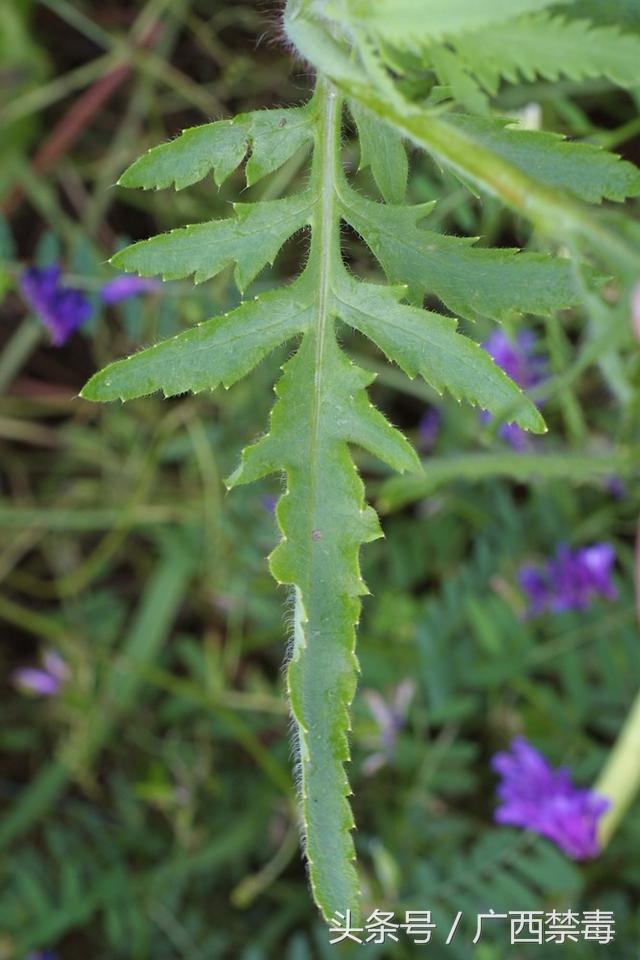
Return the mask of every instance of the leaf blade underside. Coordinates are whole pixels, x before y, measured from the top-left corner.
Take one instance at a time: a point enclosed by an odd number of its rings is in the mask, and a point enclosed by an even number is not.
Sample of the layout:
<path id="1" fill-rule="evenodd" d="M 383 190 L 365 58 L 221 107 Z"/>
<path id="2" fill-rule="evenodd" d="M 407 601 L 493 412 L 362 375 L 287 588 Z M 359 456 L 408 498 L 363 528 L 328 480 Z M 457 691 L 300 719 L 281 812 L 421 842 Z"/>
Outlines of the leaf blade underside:
<path id="1" fill-rule="evenodd" d="M 519 312 L 546 315 L 576 304 L 579 292 L 569 260 L 542 254 L 525 253 L 518 250 L 474 247 L 475 239 L 450 236 L 419 226 L 431 208 L 430 204 L 418 207 L 381 205 L 360 195 L 347 186 L 342 192 L 344 218 L 365 241 L 381 264 L 390 282 L 405 284 L 422 299 L 426 292 L 437 295 L 450 310 L 473 319 L 480 316 L 501 320 Z"/>
<path id="2" fill-rule="evenodd" d="M 315 105 L 312 99 L 305 107 L 259 111 L 187 129 L 176 139 L 152 148 L 135 161 L 120 177 L 118 185 L 129 188 L 158 189 L 174 186 L 178 191 L 197 182 L 213 171 L 216 184 L 220 187 L 240 164 L 251 146 L 251 156 L 247 166 L 247 180 L 250 184 L 276 169 L 312 139 L 315 115 Z"/>
<path id="3" fill-rule="evenodd" d="M 127 358 L 116 361 L 94 375 L 82 390 L 81 397 L 93 401 L 106 402 L 118 399 L 124 401 L 162 391 L 166 397 L 190 392 L 195 393 L 223 384 L 226 388 L 248 373 L 269 352 L 306 329 L 309 321 L 309 307 L 302 278 L 289 288 L 266 293 L 255 299 L 246 301 L 228 314 L 213 318 Z"/>
<path id="4" fill-rule="evenodd" d="M 323 79 L 307 107 L 258 113 L 209 125 L 150 152 L 125 174 L 122 182 L 142 186 L 189 185 L 214 170 L 219 183 L 252 151 L 245 170 L 249 183 L 272 171 L 313 138 L 315 149 L 308 188 L 283 199 L 235 206 L 235 217 L 186 227 L 131 246 L 114 257 L 115 265 L 149 276 L 209 278 L 232 262 L 241 291 L 274 258 L 285 240 L 302 227 L 311 227 L 310 257 L 300 277 L 287 287 L 242 303 L 238 308 L 106 368 L 90 379 L 81 396 L 93 400 L 131 399 L 161 390 L 168 396 L 234 384 L 275 347 L 299 337 L 297 350 L 284 366 L 267 434 L 243 452 L 238 470 L 227 480 L 230 487 L 274 472 L 286 475 L 287 488 L 275 511 L 283 537 L 269 560 L 275 580 L 293 589 L 296 611 L 287 682 L 299 750 L 300 792 L 309 875 L 316 901 L 326 919 L 347 908 L 358 914 L 358 886 L 345 764 L 349 757 L 349 710 L 357 682 L 355 634 L 365 587 L 360 570 L 359 547 L 382 534 L 376 514 L 365 502 L 363 484 L 351 454 L 351 445 L 362 447 L 397 471 L 419 472 L 422 467 L 408 442 L 369 401 L 366 390 L 373 376 L 353 364 L 337 341 L 337 321 L 363 332 L 411 376 L 421 375 L 438 390 L 446 390 L 537 433 L 546 429 L 538 411 L 475 342 L 457 332 L 455 319 L 400 303 L 408 291 L 357 281 L 346 272 L 340 248 L 340 217 L 361 233 L 391 279 L 437 294 L 447 306 L 465 315 L 506 316 L 512 308 L 549 312 L 574 300 L 564 263 L 532 255 L 474 249 L 470 239 L 442 237 L 417 225 L 428 209 L 376 204 L 348 191 L 340 154 L 341 96 Z M 397 132 L 355 107 L 362 143 L 361 163 L 368 164 L 384 198 L 402 202 L 406 177 L 406 153 Z M 510 297 L 495 288 L 497 260 L 512 284 L 526 286 L 528 292 Z M 386 149 L 377 156 L 374 140 L 384 130 Z M 479 298 L 459 292 L 461 284 L 481 290 Z M 391 246 L 392 234 L 401 233 L 405 248 Z M 375 226 L 382 237 L 376 244 L 372 232 Z"/>
<path id="5" fill-rule="evenodd" d="M 478 344 L 455 331 L 456 320 L 399 303 L 403 291 L 354 281 L 345 274 L 339 288 L 339 316 L 376 343 L 389 359 L 398 364 L 409 377 L 419 374 L 439 392 L 446 390 L 456 399 L 464 399 L 501 418 L 507 411 L 510 419 L 524 429 L 537 433 L 546 432 L 544 421 L 536 407 Z"/>
<path id="6" fill-rule="evenodd" d="M 409 443 L 370 406 L 364 390 L 373 377 L 352 364 L 339 349 L 332 329 L 322 347 L 325 359 L 322 378 L 316 378 L 317 325 L 312 325 L 296 355 L 284 366 L 268 435 L 244 451 L 239 469 L 227 481 L 229 486 L 251 482 L 269 473 L 285 471 L 288 486 L 276 509 L 283 538 L 270 557 L 270 569 L 277 582 L 294 586 L 297 603 L 296 630 L 287 673 L 288 689 L 297 732 L 307 857 L 316 898 L 326 918 L 346 909 L 357 911 L 358 883 L 352 864 L 355 854 L 351 833 L 354 823 L 347 797 L 351 793 L 343 766 L 349 759 L 348 732 L 350 728 L 348 709 L 355 693 L 358 664 L 355 652 L 355 627 L 360 615 L 360 596 L 368 591 L 360 574 L 359 553 L 361 545 L 382 536 L 376 513 L 364 502 L 364 487 L 348 450 L 348 443 L 357 442 L 398 469 L 420 469 Z"/>
<path id="7" fill-rule="evenodd" d="M 160 275 L 166 280 L 183 278 L 193 274 L 196 283 L 204 282 L 214 276 L 229 264 L 235 263 L 235 279 L 240 290 L 244 290 L 268 263 L 272 263 L 283 244 L 291 235 L 310 223 L 314 200 L 309 193 L 300 193 L 286 198 L 255 204 L 234 204 L 236 217 L 188 225 L 134 244 L 118 252 L 110 261 L 115 267 L 147 277 Z"/>
<path id="8" fill-rule="evenodd" d="M 374 116 L 362 108 L 357 103 L 351 102 L 348 107 L 357 127 L 360 146 L 360 160 L 359 169 L 370 167 L 375 181 L 382 195 L 387 203 L 403 203 L 406 191 L 408 175 L 408 160 L 404 145 L 393 129 L 382 123 Z"/>

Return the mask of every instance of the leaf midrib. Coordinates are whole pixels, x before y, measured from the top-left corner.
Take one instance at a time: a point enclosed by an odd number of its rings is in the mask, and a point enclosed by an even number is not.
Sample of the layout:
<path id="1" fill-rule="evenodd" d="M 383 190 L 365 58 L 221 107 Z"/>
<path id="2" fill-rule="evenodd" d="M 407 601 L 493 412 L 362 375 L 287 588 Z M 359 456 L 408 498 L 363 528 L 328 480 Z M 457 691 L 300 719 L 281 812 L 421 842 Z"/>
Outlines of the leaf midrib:
<path id="1" fill-rule="evenodd" d="M 315 348 L 313 410 L 310 458 L 310 488 L 312 509 L 309 516 L 309 537 L 311 538 L 314 522 L 317 485 L 325 360 L 327 337 L 330 333 L 330 302 L 333 291 L 333 269 L 336 253 L 335 223 L 337 215 L 335 170 L 339 136 L 336 121 L 342 101 L 334 87 L 325 81 L 320 91 L 320 106 L 323 116 L 319 132 L 321 139 L 320 163 L 316 172 L 320 215 L 319 227 L 313 239 L 318 256 L 318 311 Z"/>

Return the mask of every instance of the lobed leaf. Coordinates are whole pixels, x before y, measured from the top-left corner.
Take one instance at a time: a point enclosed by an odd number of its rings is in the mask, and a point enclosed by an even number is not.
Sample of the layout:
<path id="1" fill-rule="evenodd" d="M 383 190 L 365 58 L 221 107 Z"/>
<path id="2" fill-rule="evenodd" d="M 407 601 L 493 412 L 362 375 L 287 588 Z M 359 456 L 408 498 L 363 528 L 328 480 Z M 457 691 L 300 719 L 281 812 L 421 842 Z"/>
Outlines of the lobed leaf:
<path id="1" fill-rule="evenodd" d="M 354 281 L 345 273 L 336 294 L 339 301 L 338 311 L 341 318 L 375 342 L 390 360 L 395 361 L 411 379 L 419 373 L 438 393 L 447 390 L 457 399 L 463 398 L 500 418 L 505 416 L 525 429 L 538 433 L 546 432 L 544 421 L 536 407 L 493 361 L 487 352 L 475 342 L 457 332 L 455 319 L 401 304 L 399 300 L 404 291 Z"/>
<path id="2" fill-rule="evenodd" d="M 288 288 L 264 294 L 254 300 L 246 301 L 226 315 L 214 318 L 127 358 L 114 362 L 93 376 L 82 390 L 81 396 L 88 400 L 104 402 L 117 399 L 126 400 L 147 395 L 160 390 L 167 396 L 212 389 L 221 383 L 228 387 L 247 373 L 274 348 L 306 329 L 310 320 L 309 295 L 302 278 Z"/>
<path id="3" fill-rule="evenodd" d="M 407 284 L 414 296 L 422 299 L 425 292 L 437 295 L 450 310 L 475 320 L 478 315 L 503 320 L 517 311 L 545 315 L 575 304 L 580 296 L 569 261 L 545 255 L 520 252 L 516 249 L 487 249 L 474 247 L 475 239 L 448 236 L 417 226 L 432 209 L 432 204 L 409 207 L 385 206 L 372 202 L 345 185 L 341 192 L 343 216 L 365 241 L 381 264 L 390 282 Z"/>
<path id="4" fill-rule="evenodd" d="M 349 109 L 356 123 L 360 147 L 360 160 L 359 169 L 370 167 L 375 181 L 385 201 L 390 204 L 402 204 L 405 198 L 408 175 L 408 161 L 405 147 L 401 139 L 393 129 L 354 102 L 350 101 Z"/>
<path id="5" fill-rule="evenodd" d="M 358 885 L 352 862 L 355 856 L 352 837 L 353 819 L 347 799 L 350 791 L 343 764 L 349 759 L 349 707 L 355 692 L 358 664 L 355 653 L 355 628 L 360 612 L 360 595 L 367 592 L 359 567 L 359 546 L 382 535 L 375 512 L 364 503 L 364 488 L 349 453 L 348 443 L 357 442 L 398 469 L 417 469 L 417 459 L 410 445 L 369 403 L 364 389 L 373 377 L 353 365 L 339 349 L 332 330 L 323 335 L 324 323 L 314 322 L 296 355 L 283 368 L 269 434 L 243 453 L 241 466 L 227 482 L 229 486 L 252 481 L 268 473 L 286 471 L 287 489 L 276 510 L 283 537 L 269 560 L 276 581 L 295 586 L 296 608 L 294 638 L 287 673 L 287 682 L 299 750 L 301 800 L 306 832 L 306 852 L 314 895 L 327 919 L 346 908 L 357 911 Z M 323 356 L 321 375 L 318 368 L 318 344 Z"/>
<path id="6" fill-rule="evenodd" d="M 213 171 L 216 184 L 220 186 L 241 163 L 251 146 L 251 155 L 246 169 L 247 182 L 251 184 L 282 165 L 313 137 L 315 108 L 313 100 L 304 107 L 261 111 L 239 115 L 233 119 L 222 120 L 188 129 L 174 140 L 153 148 L 139 158 L 123 173 L 118 182 L 119 186 L 157 189 L 173 186 L 180 190 L 201 180 Z"/>
<path id="7" fill-rule="evenodd" d="M 310 105 L 288 111 L 262 111 L 195 130 L 145 156 L 125 174 L 124 182 L 146 186 L 193 183 L 214 168 L 219 183 L 253 148 L 246 172 L 249 183 L 277 168 L 313 137 L 315 149 L 308 190 L 301 194 L 257 205 L 238 205 L 235 218 L 193 225 L 130 247 L 116 256 L 116 265 L 148 275 L 209 277 L 233 262 L 240 287 L 250 282 L 290 235 L 308 223 L 313 233 L 308 263 L 301 277 L 285 290 L 270 293 L 95 374 L 82 393 L 91 400 L 127 399 L 162 389 L 166 395 L 231 385 L 275 347 L 301 334 L 299 350 L 283 367 L 268 434 L 246 450 L 229 486 L 276 472 L 286 474 L 287 489 L 276 510 L 282 538 L 269 560 L 276 581 L 292 586 L 295 600 L 294 631 L 287 681 L 297 741 L 306 855 L 315 898 L 327 920 L 337 911 L 358 911 L 358 889 L 345 763 L 348 758 L 349 709 L 356 683 L 355 630 L 365 587 L 359 565 L 360 546 L 382 534 L 375 512 L 365 503 L 363 485 L 350 454 L 350 443 L 361 446 L 397 470 L 417 471 L 420 464 L 406 439 L 370 404 L 366 390 L 373 377 L 350 362 L 338 345 L 335 327 L 337 318 L 365 334 L 412 377 L 420 373 L 429 383 L 535 432 L 545 431 L 541 414 L 478 344 L 456 332 L 456 320 L 400 303 L 410 285 L 412 294 L 436 293 L 449 308 L 468 315 L 506 316 L 515 309 L 546 313 L 575 302 L 576 295 L 567 263 L 530 254 L 477 249 L 470 238 L 443 237 L 418 225 L 431 205 L 408 209 L 362 199 L 346 183 L 340 160 L 341 96 L 322 77 Z M 571 231 L 591 231 L 593 222 L 577 202 L 548 187 L 557 185 L 589 197 L 602 181 L 600 198 L 622 195 L 635 188 L 629 166 L 590 147 L 559 142 L 555 137 L 505 129 L 505 122 L 443 115 L 408 104 L 364 48 L 363 58 L 375 82 L 363 84 L 361 63 L 349 57 L 341 38 L 299 15 L 308 8 L 335 15 L 358 43 L 363 27 L 382 37 L 380 11 L 392 12 L 389 30 L 407 44 L 460 33 L 463 12 L 476 27 L 505 17 L 503 0 L 428 0 L 306 1 L 287 5 L 284 27 L 313 62 L 320 62 L 358 101 L 353 109 L 361 140 L 361 163 L 369 166 L 385 200 L 403 200 L 407 161 L 400 137 L 413 140 L 459 173 L 497 193 L 515 208 L 535 213 L 546 229 L 556 221 L 558 203 Z M 347 273 L 341 256 L 339 230 L 341 216 L 360 232 L 390 277 L 408 285 L 395 289 L 356 281 Z M 533 0 L 511 0 L 509 17 L 533 9 Z"/>
<path id="8" fill-rule="evenodd" d="M 310 222 L 314 204 L 314 197 L 309 192 L 258 204 L 234 204 L 236 217 L 189 225 L 132 245 L 117 253 L 110 261 L 116 268 L 146 276 L 160 275 L 166 280 L 181 278 L 194 274 L 196 284 L 208 280 L 230 263 L 236 263 L 235 277 L 239 290 L 244 290 L 267 263 L 273 263 L 281 246 L 294 233 Z"/>
<path id="9" fill-rule="evenodd" d="M 312 99 L 303 107 L 259 111 L 246 115 L 249 128 L 249 137 L 251 148 L 251 154 L 246 167 L 246 184 L 251 185 L 280 167 L 304 146 L 312 144 L 315 126 L 316 110 L 315 101 Z"/>
<path id="10" fill-rule="evenodd" d="M 288 36 L 316 68 L 331 79 L 342 91 L 398 130 L 402 136 L 425 150 L 467 182 L 496 197 L 529 220 L 542 232 L 554 238 L 560 237 L 578 247 L 587 246 L 617 271 L 629 278 L 637 276 L 640 260 L 635 249 L 626 236 L 626 220 L 607 214 L 606 219 L 571 197 L 571 189 L 590 198 L 632 196 L 640 189 L 640 173 L 631 165 L 586 144 L 562 144 L 555 135 L 510 131 L 516 138 L 496 137 L 507 121 L 495 122 L 459 117 L 412 103 L 389 81 L 382 84 L 368 82 L 346 46 L 335 40 L 320 22 L 301 17 L 285 16 L 285 28 Z M 576 187 L 572 176 L 572 160 L 581 178 Z M 358 50 L 363 46 L 362 38 L 357 35 L 353 37 Z M 528 151 L 536 162 L 530 166 L 527 162 Z M 482 133 L 496 144 L 483 142 Z M 486 124 L 484 128 L 471 129 L 474 124 Z"/>
<path id="11" fill-rule="evenodd" d="M 500 22 L 549 6 L 556 6 L 564 0 L 509 0 L 508 6 L 501 0 L 435 0 L 329 0 L 314 4 L 318 14 L 327 16 L 352 29 L 364 30 L 377 35 L 390 43 L 415 49 L 429 40 L 448 37 Z"/>
<path id="12" fill-rule="evenodd" d="M 604 199 L 622 201 L 628 197 L 640 195 L 640 170 L 630 163 L 592 144 L 567 141 L 561 134 L 526 130 L 513 125 L 513 121 L 507 119 L 475 117 L 452 113 L 446 121 L 463 133 L 474 143 L 489 149 L 496 155 L 530 176 L 540 184 L 565 190 L 588 202 L 597 203 Z"/>
<path id="13" fill-rule="evenodd" d="M 496 95 L 502 78 L 515 83 L 522 77 L 526 80 L 535 80 L 538 75 L 554 81 L 562 76 L 577 80 L 589 77 L 603 76 L 624 87 L 640 86 L 640 37 L 632 35 L 624 35 L 615 27 L 597 27 L 585 20 L 567 20 L 561 17 L 542 14 L 494 24 L 491 28 L 456 38 L 454 44 L 457 54 L 487 90 Z"/>

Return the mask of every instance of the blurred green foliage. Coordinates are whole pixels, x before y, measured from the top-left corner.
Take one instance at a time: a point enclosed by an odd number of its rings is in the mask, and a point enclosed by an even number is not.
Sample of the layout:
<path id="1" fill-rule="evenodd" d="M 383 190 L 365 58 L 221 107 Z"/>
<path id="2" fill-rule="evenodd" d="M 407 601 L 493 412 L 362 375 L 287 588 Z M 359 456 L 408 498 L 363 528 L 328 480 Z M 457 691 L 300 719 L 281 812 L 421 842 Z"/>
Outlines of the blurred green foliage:
<path id="1" fill-rule="evenodd" d="M 0 358 L 0 559 L 3 691 L 0 731 L 0 958 L 21 960 L 31 950 L 53 949 L 63 960 L 324 958 L 357 955 L 360 948 L 333 947 L 309 900 L 298 845 L 281 666 L 288 627 L 264 562 L 277 537 L 268 483 L 224 494 L 220 478 L 234 469 L 240 448 L 264 429 L 281 353 L 268 358 L 249 381 L 213 395 L 96 408 L 75 397 L 86 376 L 107 361 L 237 303 L 229 272 L 195 290 L 182 282 L 105 312 L 97 303 L 92 322 L 60 351 L 46 346 L 18 294 L 16 281 L 23 264 L 61 259 L 70 280 L 93 294 L 112 273 L 103 263 L 124 241 L 220 213 L 241 188 L 235 175 L 219 194 L 208 181 L 183 194 L 148 196 L 111 189 L 120 171 L 143 149 L 202 119 L 305 99 L 310 78 L 278 42 L 277 5 L 149 0 L 145 4 L 36 1 L 1 7 L 0 191 L 6 211 L 0 232 L 3 352 Z M 632 545 L 637 521 L 638 363 L 626 343 L 629 390 L 621 397 L 593 354 L 578 365 L 585 319 L 575 310 L 535 330 L 554 371 L 544 409 L 551 430 L 527 456 L 540 458 L 528 471 L 473 412 L 442 402 L 443 422 L 424 489 L 393 499 L 387 476 L 363 454 L 358 457 L 370 494 L 385 509 L 385 540 L 364 550 L 364 574 L 374 596 L 366 601 L 359 648 L 363 687 L 386 695 L 408 677 L 417 688 L 392 758 L 372 776 L 362 766 L 377 744 L 377 729 L 362 693 L 356 698 L 351 771 L 365 909 L 432 909 L 443 931 L 464 910 L 462 930 L 451 946 L 368 945 L 368 956 L 502 960 L 517 956 L 500 929 L 471 947 L 477 911 L 613 908 L 618 936 L 606 956 L 626 960 L 637 954 L 640 822 L 632 813 L 602 858 L 578 867 L 546 842 L 492 825 L 494 782 L 488 759 L 516 733 L 523 732 L 556 763 L 567 762 L 585 785 L 596 777 L 640 684 Z M 599 539 L 616 544 L 619 600 L 583 611 L 525 620 L 515 572 L 522 563 L 549 555 L 560 541 L 580 546 Z M 538 103 L 547 127 L 603 143 L 638 161 L 638 101 L 601 82 L 587 86 L 541 83 L 508 89 L 503 110 Z M 437 216 L 447 231 L 527 244 L 525 228 L 492 202 L 480 204 L 448 176 L 415 155 L 408 189 L 414 202 L 438 198 Z M 373 399 L 410 435 L 435 396 L 382 366 L 373 348 L 355 336 L 346 346 L 379 375 Z M 57 129 L 69 138 L 69 114 L 81 95 L 125 63 L 128 74 L 45 170 L 30 162 Z M 32 699 L 13 688 L 10 673 L 51 647 L 60 651 L 72 673 L 57 699 Z M 296 239 L 257 283 L 264 288 L 292 274 L 305 254 Z M 290 165 L 242 197 L 274 196 L 300 169 Z M 360 273 L 373 270 L 361 243 L 349 236 L 350 257 Z M 563 957 L 600 958 L 601 946 L 562 946 Z M 560 948 L 519 947 L 517 957 L 549 957 Z M 606 463 L 625 483 L 622 495 L 612 492 Z M 509 330 L 530 326 L 525 318 L 512 318 Z M 452 456 L 464 457 L 464 468 L 452 473 Z M 347 144 L 346 159 L 355 168 L 358 154 Z M 362 190 L 371 188 L 366 170 L 357 176 Z"/>

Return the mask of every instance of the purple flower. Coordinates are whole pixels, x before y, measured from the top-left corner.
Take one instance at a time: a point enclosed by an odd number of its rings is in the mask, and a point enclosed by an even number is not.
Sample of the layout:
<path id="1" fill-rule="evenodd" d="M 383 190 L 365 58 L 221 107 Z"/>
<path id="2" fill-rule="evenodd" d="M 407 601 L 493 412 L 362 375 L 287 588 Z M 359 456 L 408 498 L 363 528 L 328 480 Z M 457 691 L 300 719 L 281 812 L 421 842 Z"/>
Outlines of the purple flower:
<path id="1" fill-rule="evenodd" d="M 565 768 L 553 769 L 542 755 L 523 737 L 517 737 L 512 741 L 510 752 L 500 752 L 493 757 L 492 767 L 502 778 L 497 790 L 500 803 L 495 812 L 496 823 L 519 827 L 530 830 L 553 841 L 572 859 L 581 860 L 597 856 L 599 849 L 597 835 L 598 820 L 610 806 L 610 800 L 588 789 L 576 787 L 572 782 L 569 770 Z"/>
<path id="2" fill-rule="evenodd" d="M 615 560 L 615 549 L 608 543 L 599 543 L 586 547 L 573 550 L 563 545 L 558 548 L 554 557 L 543 567 L 527 565 L 521 568 L 518 576 L 519 582 L 529 601 L 528 615 L 536 616 L 546 611 L 555 612 L 585 609 L 594 598 L 600 596 L 610 600 L 616 600 L 617 592 L 611 576 Z"/>
<path id="3" fill-rule="evenodd" d="M 157 292 L 162 287 L 162 283 L 155 279 L 123 274 L 106 283 L 101 290 L 101 298 L 104 304 L 110 305 L 140 294 Z"/>
<path id="4" fill-rule="evenodd" d="M 88 320 L 92 311 L 91 303 L 81 290 L 64 287 L 61 282 L 61 269 L 56 263 L 43 268 L 31 267 L 23 272 L 20 282 L 23 295 L 50 333 L 53 346 L 62 346 L 76 330 Z"/>
<path id="5" fill-rule="evenodd" d="M 544 359 L 536 355 L 536 337 L 530 330 L 519 333 L 514 344 L 502 331 L 496 331 L 481 345 L 510 378 L 524 390 L 537 386 L 545 376 L 546 366 Z M 498 435 L 516 450 L 525 450 L 528 444 L 527 434 L 516 424 L 501 424 L 498 430 Z M 493 416 L 484 410 L 481 414 L 481 421 L 488 424 Z"/>
<path id="6" fill-rule="evenodd" d="M 58 955 L 52 951 L 46 950 L 44 951 L 32 952 L 28 954 L 25 960 L 58 960 Z"/>
<path id="7" fill-rule="evenodd" d="M 514 344 L 503 331 L 495 331 L 482 345 L 501 369 L 523 389 L 528 389 L 536 386 L 543 378 L 546 371 L 546 365 L 543 359 L 536 355 L 536 336 L 530 331 L 524 331 L 518 334 Z"/>
<path id="8" fill-rule="evenodd" d="M 369 777 L 393 758 L 397 736 L 406 723 L 409 707 L 415 693 L 415 684 L 413 680 L 407 678 L 397 685 L 388 700 L 375 690 L 366 690 L 363 694 L 378 728 L 378 734 L 377 738 L 379 749 L 367 757 L 363 765 L 363 772 Z"/>
<path id="9" fill-rule="evenodd" d="M 60 655 L 54 651 L 46 651 L 42 657 L 42 667 L 28 667 L 20 668 L 13 672 L 12 679 L 15 686 L 24 691 L 39 696 L 54 696 L 58 695 L 69 675 L 69 670 L 67 665 Z"/>
<path id="10" fill-rule="evenodd" d="M 432 407 L 426 410 L 419 421 L 417 431 L 418 446 L 422 451 L 427 452 L 433 448 L 436 442 L 440 428 L 441 418 L 440 412 L 436 408 Z"/>

